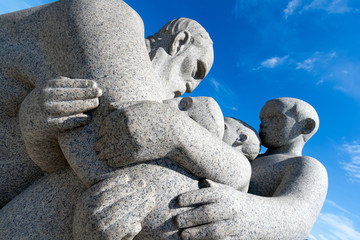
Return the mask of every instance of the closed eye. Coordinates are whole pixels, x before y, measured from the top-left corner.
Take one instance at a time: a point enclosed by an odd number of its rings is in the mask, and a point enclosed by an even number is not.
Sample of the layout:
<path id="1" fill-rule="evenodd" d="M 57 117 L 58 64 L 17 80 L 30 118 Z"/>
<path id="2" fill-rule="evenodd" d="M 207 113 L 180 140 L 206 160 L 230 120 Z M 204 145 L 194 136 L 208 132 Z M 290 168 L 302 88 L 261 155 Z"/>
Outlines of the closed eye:
<path id="1" fill-rule="evenodd" d="M 195 75 L 194 74 L 194 79 L 200 80 L 204 79 L 206 74 L 206 70 L 205 63 L 200 60 L 198 60 L 197 63 L 197 69 Z"/>

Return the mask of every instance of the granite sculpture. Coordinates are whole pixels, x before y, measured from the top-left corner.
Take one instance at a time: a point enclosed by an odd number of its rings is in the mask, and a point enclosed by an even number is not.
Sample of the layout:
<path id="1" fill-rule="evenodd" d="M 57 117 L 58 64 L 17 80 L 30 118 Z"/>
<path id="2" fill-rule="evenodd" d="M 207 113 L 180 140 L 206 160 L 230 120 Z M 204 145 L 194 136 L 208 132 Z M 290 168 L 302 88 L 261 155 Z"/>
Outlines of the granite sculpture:
<path id="1" fill-rule="evenodd" d="M 182 230 L 182 239 L 224 239 L 228 237 L 232 239 L 305 239 L 309 233 L 319 214 L 327 193 L 327 173 L 323 165 L 314 158 L 302 155 L 303 146 L 319 128 L 319 118 L 313 107 L 302 100 L 291 98 L 279 98 L 268 101 L 261 110 L 260 117 L 260 137 L 263 145 L 268 148 L 265 154 L 261 154 L 251 162 L 252 174 L 248 193 L 243 193 L 228 186 L 207 180 L 208 187 L 183 194 L 178 198 L 178 203 L 183 207 L 198 205 L 199 207 L 180 214 L 176 219 L 177 224 Z M 222 210 L 231 208 L 231 212 L 224 214 Z"/>
<path id="2" fill-rule="evenodd" d="M 1 139 L 7 139 L 7 144 L 1 144 L 2 167 L 1 190 L 5 199 L 1 199 L 3 205 L 43 174 L 37 166 L 46 172 L 53 172 L 66 166 L 67 162 L 58 143 L 58 135 L 70 127 L 83 125 L 89 122 L 91 115 L 94 124 L 101 120 L 110 102 L 149 100 L 159 101 L 181 95 L 186 91 L 191 92 L 206 75 L 212 66 L 213 58 L 212 42 L 209 36 L 201 26 L 193 21 L 173 21 L 154 35 L 144 41 L 144 32 L 142 20 L 137 13 L 122 1 L 103 1 L 64 0 L 50 4 L 1 16 L 1 56 L 0 73 L 3 84 L 1 90 L 2 124 Z M 87 110 L 97 107 L 102 90 L 102 103 L 93 114 L 82 114 Z M 23 107 L 21 115 L 22 137 L 20 131 L 18 114 L 21 102 Z M 27 109 L 30 113 L 37 111 L 39 115 L 34 119 L 27 119 Z M 78 93 L 80 87 L 85 94 L 81 96 L 70 94 L 73 87 Z M 44 91 L 54 99 L 40 98 L 40 91 Z M 72 105 L 71 110 L 68 104 L 70 100 Z M 71 80 L 57 76 L 65 76 Z"/>
<path id="3" fill-rule="evenodd" d="M 205 97 L 191 98 L 178 98 L 185 92 L 191 92 L 207 74 L 213 63 L 212 41 L 202 26 L 193 20 L 182 18 L 171 21 L 158 32 L 144 41 L 143 23 L 137 13 L 121 0 L 61 0 L 56 3 L 1 16 L 0 75 L 3 85 L 1 91 L 1 125 L 4 142 L 16 145 L 0 145 L 2 161 L 1 191 L 9 193 L 1 199 L 4 206 L 0 211 L 0 231 L 5 239 L 173 239 L 299 239 L 307 234 L 316 219 L 326 195 L 326 171 L 316 159 L 300 156 L 303 145 L 315 132 L 319 123 L 311 107 L 300 100 L 286 98 L 269 101 L 262 110 L 262 124 L 260 136 L 268 150 L 267 154 L 258 156 L 260 144 L 256 131 L 239 120 L 223 117 L 220 108 L 213 99 Z M 275 113 L 283 121 L 281 125 L 273 121 L 266 131 L 264 126 Z M 292 224 L 295 219 L 301 224 Z"/>

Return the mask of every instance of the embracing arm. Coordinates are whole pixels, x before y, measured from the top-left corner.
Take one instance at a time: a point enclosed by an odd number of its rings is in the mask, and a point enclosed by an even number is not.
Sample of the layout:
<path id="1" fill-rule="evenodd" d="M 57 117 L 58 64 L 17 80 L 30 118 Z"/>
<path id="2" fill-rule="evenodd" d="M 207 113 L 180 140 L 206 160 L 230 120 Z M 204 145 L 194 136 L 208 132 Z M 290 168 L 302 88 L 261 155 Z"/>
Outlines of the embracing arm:
<path id="1" fill-rule="evenodd" d="M 248 185 L 251 173 L 250 165 L 245 156 L 233 149 L 216 136 L 201 126 L 186 115 L 173 108 L 161 103 L 146 101 L 121 109 L 113 111 L 106 119 L 102 125 L 99 136 L 100 138 L 96 144 L 95 149 L 98 153 L 99 158 L 106 161 L 109 166 L 117 168 L 140 162 L 162 158 L 170 158 L 179 164 L 199 178 L 207 178 L 211 180 L 232 186 L 237 189 L 246 190 Z"/>
<path id="2" fill-rule="evenodd" d="M 221 139 L 202 127 L 190 118 L 186 117 L 181 119 L 178 134 L 179 147 L 168 156 L 198 177 L 210 179 L 216 182 L 231 186 L 241 191 L 247 192 L 249 182 L 251 175 L 251 167 L 249 161 L 241 152 L 236 150 L 224 142 Z"/>
<path id="3" fill-rule="evenodd" d="M 287 166 L 289 171 L 285 174 L 273 197 L 264 197 L 240 192 L 228 186 L 219 185 L 194 191 L 183 194 L 177 199 L 181 207 L 203 204 L 199 207 L 181 214 L 177 216 L 176 221 L 178 227 L 183 229 L 182 234 L 182 239 L 279 239 L 304 239 L 310 231 L 318 216 L 326 196 L 327 188 L 327 174 L 325 169 L 317 160 L 303 157 L 301 161 L 297 160 L 292 162 Z"/>

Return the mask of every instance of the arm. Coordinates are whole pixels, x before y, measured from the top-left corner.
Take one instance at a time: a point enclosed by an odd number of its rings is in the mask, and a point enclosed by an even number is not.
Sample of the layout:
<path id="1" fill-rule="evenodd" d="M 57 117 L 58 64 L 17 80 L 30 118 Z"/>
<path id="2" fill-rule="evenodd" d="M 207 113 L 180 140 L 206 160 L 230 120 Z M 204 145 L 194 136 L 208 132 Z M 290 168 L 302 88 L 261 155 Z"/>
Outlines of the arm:
<path id="1" fill-rule="evenodd" d="M 173 160 L 198 177 L 203 178 L 208 178 L 221 183 L 231 185 L 238 189 L 246 189 L 251 175 L 251 169 L 248 160 L 239 152 L 233 149 L 225 143 L 219 138 L 202 127 L 186 115 L 175 109 L 164 104 L 153 102 L 144 102 L 122 109 L 116 110 L 109 115 L 103 124 L 99 134 L 100 138 L 95 146 L 95 150 L 99 152 L 99 158 L 106 161 L 109 166 L 116 168 L 125 166 L 130 164 L 167 157 Z"/>
<path id="2" fill-rule="evenodd" d="M 97 107 L 99 103 L 98 97 L 102 94 L 94 81 L 81 79 L 72 79 L 62 77 L 47 81 L 45 86 L 36 88 L 26 97 L 21 106 L 19 115 L 21 131 L 28 153 L 34 162 L 45 171 L 52 172 L 63 167 L 67 164 L 58 143 L 57 136 L 62 132 L 88 124 L 91 120 L 91 116 L 85 112 Z"/>
<path id="3" fill-rule="evenodd" d="M 197 204 L 203 204 L 202 206 L 181 214 L 176 219 L 176 223 L 179 228 L 184 228 L 182 235 L 183 239 L 290 239 L 304 239 L 310 231 L 318 216 L 326 196 L 327 188 L 327 174 L 325 169 L 317 160 L 309 158 L 303 157 L 301 160 L 294 159 L 288 163 L 287 171 L 276 191 L 273 197 L 265 197 L 239 192 L 234 189 L 224 185 L 201 189 L 183 194 L 177 199 L 181 206 L 189 206 Z"/>

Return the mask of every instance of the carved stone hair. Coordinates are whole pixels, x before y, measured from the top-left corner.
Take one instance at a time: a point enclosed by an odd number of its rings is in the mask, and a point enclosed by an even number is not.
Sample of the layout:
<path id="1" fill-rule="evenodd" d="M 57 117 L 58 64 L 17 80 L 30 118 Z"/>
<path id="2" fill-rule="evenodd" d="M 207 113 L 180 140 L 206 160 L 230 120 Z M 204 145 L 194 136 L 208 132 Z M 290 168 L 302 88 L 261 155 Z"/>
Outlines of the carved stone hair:
<path id="1" fill-rule="evenodd" d="M 213 44 L 212 40 L 207 32 L 199 23 L 194 20 L 186 18 L 179 18 L 173 20 L 169 22 L 164 26 L 155 34 L 146 38 L 149 42 L 150 46 L 149 47 L 149 53 L 151 60 L 153 56 L 152 52 L 161 47 L 168 51 L 169 44 L 171 44 L 173 39 L 179 32 L 187 30 L 191 35 L 190 43 L 193 44 L 196 39 L 201 38 L 209 41 L 209 44 Z"/>
<path id="2" fill-rule="evenodd" d="M 268 101 L 269 102 L 279 102 L 285 106 L 286 106 L 287 110 L 285 114 L 290 117 L 294 118 L 297 122 L 299 122 L 308 118 L 313 120 L 315 125 L 314 124 L 314 129 L 309 134 L 303 135 L 304 141 L 307 142 L 317 131 L 319 127 L 319 118 L 317 113 L 315 109 L 308 103 L 302 100 L 294 98 L 286 97 L 281 97 L 283 98 L 279 98 Z"/>

